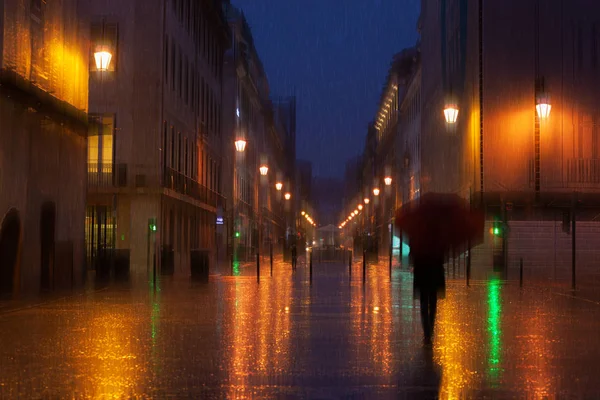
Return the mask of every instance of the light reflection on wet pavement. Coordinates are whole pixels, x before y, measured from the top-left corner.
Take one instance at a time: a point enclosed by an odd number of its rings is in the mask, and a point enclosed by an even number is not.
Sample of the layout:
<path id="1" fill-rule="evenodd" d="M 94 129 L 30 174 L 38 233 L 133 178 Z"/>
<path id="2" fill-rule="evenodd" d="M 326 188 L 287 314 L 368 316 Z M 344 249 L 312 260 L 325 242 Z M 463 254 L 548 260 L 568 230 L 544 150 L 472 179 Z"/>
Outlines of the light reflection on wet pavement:
<path id="1" fill-rule="evenodd" d="M 395 269 L 391 285 L 386 264 L 370 267 L 364 287 L 359 263 L 354 266 L 351 283 L 345 266 L 333 264 L 315 265 L 312 287 L 308 280 L 308 269 L 301 263 L 293 274 L 288 266 L 277 264 L 272 278 L 265 275 L 258 285 L 251 267 L 240 267 L 239 276 L 213 276 L 207 286 L 183 280 L 163 280 L 155 292 L 152 286 L 134 289 L 113 288 L 58 300 L 33 307 L 0 313 L 0 398 L 318 398 L 458 398 L 491 397 L 496 398 L 599 397 L 598 380 L 600 376 L 600 305 L 537 288 L 522 289 L 493 280 L 473 282 L 469 289 L 462 280 L 449 280 L 447 297 L 440 304 L 434 349 L 429 351 L 422 347 L 418 302 L 413 300 L 411 273 Z"/>

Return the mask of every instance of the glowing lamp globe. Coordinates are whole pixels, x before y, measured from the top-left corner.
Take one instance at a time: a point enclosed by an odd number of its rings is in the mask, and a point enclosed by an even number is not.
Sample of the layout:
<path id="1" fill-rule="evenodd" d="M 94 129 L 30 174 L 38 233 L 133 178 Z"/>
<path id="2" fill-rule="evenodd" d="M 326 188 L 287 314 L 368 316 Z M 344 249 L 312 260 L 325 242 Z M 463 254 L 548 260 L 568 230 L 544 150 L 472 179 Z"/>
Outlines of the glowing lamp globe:
<path id="1" fill-rule="evenodd" d="M 281 191 L 283 186 L 284 185 L 280 182 L 277 182 L 275 186 L 277 191 Z"/>
<path id="2" fill-rule="evenodd" d="M 285 201 L 286 200 L 290 200 L 291 198 L 291 194 L 288 192 L 284 194 Z"/>
<path id="3" fill-rule="evenodd" d="M 108 71 L 109 66 L 112 58 L 112 55 L 108 48 L 104 46 L 99 46 L 96 50 L 94 54 L 95 64 L 96 62 L 96 67 L 98 71 Z"/>
<path id="4" fill-rule="evenodd" d="M 550 103 L 550 99 L 549 95 L 545 94 L 541 94 L 537 99 L 536 104 L 536 110 L 537 114 L 540 119 L 545 119 L 549 117 L 550 113 L 552 107 Z"/>
<path id="5" fill-rule="evenodd" d="M 266 176 L 268 173 L 268 169 L 269 169 L 266 165 L 262 165 L 259 169 L 262 176 Z"/>
<path id="6" fill-rule="evenodd" d="M 375 196 L 379 196 L 380 192 L 379 188 L 375 188 L 373 189 L 373 193 Z"/>
<path id="7" fill-rule="evenodd" d="M 389 177 L 385 177 L 384 180 L 386 186 L 390 186 L 392 182 L 392 178 L 388 176 Z"/>
<path id="8" fill-rule="evenodd" d="M 363 205 L 361 204 L 358 205 L 358 210 L 362 210 L 363 209 Z"/>
<path id="9" fill-rule="evenodd" d="M 450 104 L 445 107 L 444 112 L 445 119 L 447 123 L 452 124 L 456 123 L 458 115 L 459 110 L 456 104 Z"/>
<path id="10" fill-rule="evenodd" d="M 237 152 L 244 152 L 246 145 L 246 141 L 243 139 L 239 139 L 235 141 L 235 147 Z"/>
<path id="11" fill-rule="evenodd" d="M 370 200 L 369 198 L 365 198 L 364 201 L 365 204 L 369 204 Z"/>

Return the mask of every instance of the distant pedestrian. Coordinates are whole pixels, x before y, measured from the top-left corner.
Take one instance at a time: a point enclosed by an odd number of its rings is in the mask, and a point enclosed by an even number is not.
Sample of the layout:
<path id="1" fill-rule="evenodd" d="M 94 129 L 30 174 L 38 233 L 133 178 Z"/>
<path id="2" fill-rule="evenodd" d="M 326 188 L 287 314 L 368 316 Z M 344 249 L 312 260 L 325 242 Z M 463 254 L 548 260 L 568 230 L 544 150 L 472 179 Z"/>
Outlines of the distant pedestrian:
<path id="1" fill-rule="evenodd" d="M 295 270 L 297 265 L 297 248 L 295 244 L 293 245 L 292 246 L 291 252 L 292 260 L 292 270 Z"/>

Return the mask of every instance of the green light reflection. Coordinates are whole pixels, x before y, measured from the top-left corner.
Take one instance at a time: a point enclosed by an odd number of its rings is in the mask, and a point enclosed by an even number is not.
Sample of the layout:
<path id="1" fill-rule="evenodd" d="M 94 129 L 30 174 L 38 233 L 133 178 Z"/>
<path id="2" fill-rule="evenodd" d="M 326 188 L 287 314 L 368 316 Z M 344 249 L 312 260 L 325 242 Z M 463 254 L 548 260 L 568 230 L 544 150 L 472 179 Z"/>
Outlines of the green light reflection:
<path id="1" fill-rule="evenodd" d="M 501 363 L 502 331 L 500 322 L 502 309 L 501 300 L 501 284 L 500 280 L 496 278 L 488 281 L 488 324 L 487 329 L 489 336 L 489 350 L 488 361 L 490 378 L 495 381 L 497 380 L 501 371 L 500 365 Z"/>

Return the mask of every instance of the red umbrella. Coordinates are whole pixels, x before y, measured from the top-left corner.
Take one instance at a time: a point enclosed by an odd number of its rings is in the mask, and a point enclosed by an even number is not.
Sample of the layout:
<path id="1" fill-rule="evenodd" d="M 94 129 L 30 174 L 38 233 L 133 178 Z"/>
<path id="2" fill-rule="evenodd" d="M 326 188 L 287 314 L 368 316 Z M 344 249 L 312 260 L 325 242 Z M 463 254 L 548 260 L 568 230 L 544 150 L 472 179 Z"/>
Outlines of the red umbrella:
<path id="1" fill-rule="evenodd" d="M 396 215 L 396 225 L 409 239 L 410 247 L 420 247 L 425 251 L 433 250 L 448 251 L 454 248 L 461 248 L 468 244 L 472 246 L 483 242 L 484 220 L 484 214 L 477 210 L 472 210 L 468 202 L 464 199 L 455 194 L 437 193 L 427 193 L 418 199 L 403 206 Z"/>

